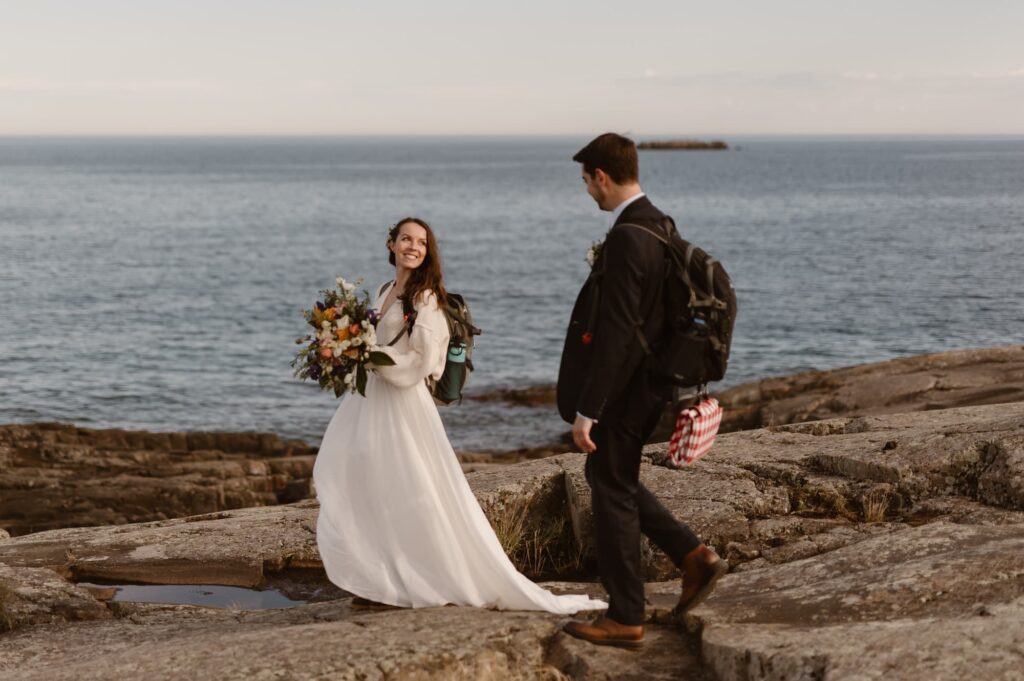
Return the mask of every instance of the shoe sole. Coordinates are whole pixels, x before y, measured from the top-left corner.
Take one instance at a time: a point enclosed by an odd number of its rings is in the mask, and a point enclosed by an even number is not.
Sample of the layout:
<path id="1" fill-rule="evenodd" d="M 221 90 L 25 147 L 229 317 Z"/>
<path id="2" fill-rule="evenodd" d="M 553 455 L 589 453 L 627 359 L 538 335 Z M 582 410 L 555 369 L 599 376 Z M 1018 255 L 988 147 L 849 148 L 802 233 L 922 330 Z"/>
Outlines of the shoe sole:
<path id="1" fill-rule="evenodd" d="M 629 649 L 638 649 L 643 647 L 644 643 L 643 639 L 634 641 L 623 639 L 603 639 L 595 638 L 579 632 L 563 629 L 565 633 L 578 639 L 586 641 L 592 644 Z"/>
<path id="2" fill-rule="evenodd" d="M 728 564 L 726 560 L 721 559 L 715 563 L 715 571 L 705 585 L 701 587 L 685 606 L 677 605 L 671 613 L 674 618 L 681 621 L 684 614 L 704 601 L 713 591 L 718 580 L 728 572 Z"/>

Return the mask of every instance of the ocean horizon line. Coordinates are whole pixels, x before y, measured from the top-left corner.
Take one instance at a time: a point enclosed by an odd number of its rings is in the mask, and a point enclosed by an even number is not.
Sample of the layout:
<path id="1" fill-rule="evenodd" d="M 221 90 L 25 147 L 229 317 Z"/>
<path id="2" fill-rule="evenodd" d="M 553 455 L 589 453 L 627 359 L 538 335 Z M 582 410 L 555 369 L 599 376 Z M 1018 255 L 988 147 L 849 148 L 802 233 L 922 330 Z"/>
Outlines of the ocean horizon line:
<path id="1" fill-rule="evenodd" d="M 221 132 L 195 133 L 0 133 L 0 140 L 161 140 L 202 140 L 206 139 L 261 140 L 454 140 L 591 139 L 593 132 L 579 133 L 546 132 L 530 133 L 270 133 L 225 133 Z M 679 133 L 638 133 L 627 131 L 622 133 L 634 139 L 663 139 L 782 140 L 786 141 L 801 140 L 918 140 L 922 141 L 939 140 L 1024 140 L 1024 132 L 984 133 L 903 133 L 899 132 L 879 133 L 727 133 L 722 132 L 706 133 L 695 132 Z"/>

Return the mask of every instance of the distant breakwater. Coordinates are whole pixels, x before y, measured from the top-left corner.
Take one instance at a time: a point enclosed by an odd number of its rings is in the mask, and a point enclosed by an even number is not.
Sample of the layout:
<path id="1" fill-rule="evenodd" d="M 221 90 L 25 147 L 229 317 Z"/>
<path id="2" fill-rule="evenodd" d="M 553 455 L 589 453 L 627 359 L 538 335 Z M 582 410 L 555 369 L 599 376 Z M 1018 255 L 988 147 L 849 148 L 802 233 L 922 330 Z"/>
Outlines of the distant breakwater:
<path id="1" fill-rule="evenodd" d="M 726 142 L 719 140 L 706 141 L 685 139 L 681 140 L 643 141 L 637 145 L 638 149 L 645 150 L 728 150 L 729 146 Z"/>

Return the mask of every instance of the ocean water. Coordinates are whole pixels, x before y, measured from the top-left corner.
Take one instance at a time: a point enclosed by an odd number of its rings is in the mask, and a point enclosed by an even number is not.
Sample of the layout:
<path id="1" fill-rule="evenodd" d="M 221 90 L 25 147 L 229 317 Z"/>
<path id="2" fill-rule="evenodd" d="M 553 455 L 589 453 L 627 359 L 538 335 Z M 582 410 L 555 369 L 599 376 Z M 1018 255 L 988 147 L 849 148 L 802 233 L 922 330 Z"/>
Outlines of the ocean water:
<path id="1" fill-rule="evenodd" d="M 391 277 L 384 245 L 387 227 L 406 214 L 424 217 L 438 232 L 449 289 L 465 294 L 480 328 L 470 393 L 553 383 L 568 314 L 588 268 L 583 255 L 607 231 L 608 219 L 587 196 L 571 156 L 588 138 L 98 138 L 0 138 L 0 423 L 61 420 L 85 426 L 180 430 L 262 430 L 317 443 L 336 405 L 334 397 L 291 377 L 295 338 L 305 333 L 300 312 L 337 276 L 364 277 L 369 289 Z M 735 138 L 729 152 L 641 152 L 641 182 L 652 201 L 675 218 L 682 234 L 720 258 L 735 281 L 740 308 L 727 385 L 812 368 L 829 368 L 926 352 L 1020 342 L 1024 336 L 1024 139 Z M 471 400 L 442 410 L 453 444 L 460 450 L 501 451 L 551 442 L 566 431 L 552 407 L 532 409 Z"/>

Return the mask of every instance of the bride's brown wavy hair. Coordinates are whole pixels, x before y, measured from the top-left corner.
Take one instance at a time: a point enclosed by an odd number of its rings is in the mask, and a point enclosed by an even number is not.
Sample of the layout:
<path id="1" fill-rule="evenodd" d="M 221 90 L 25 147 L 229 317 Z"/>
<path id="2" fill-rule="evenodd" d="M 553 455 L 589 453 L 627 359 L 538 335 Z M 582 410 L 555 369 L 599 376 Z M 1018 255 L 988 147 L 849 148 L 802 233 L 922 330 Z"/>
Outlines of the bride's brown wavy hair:
<path id="1" fill-rule="evenodd" d="M 388 239 L 389 246 L 396 241 L 402 224 L 413 223 L 423 227 L 427 236 L 427 243 L 426 254 L 421 265 L 412 271 L 406 284 L 402 297 L 410 305 L 420 297 L 422 293 L 429 290 L 436 294 L 438 305 L 443 308 L 447 301 L 447 293 L 444 286 L 441 259 L 435 236 L 432 229 L 424 220 L 414 217 L 407 217 L 400 220 L 389 230 Z M 394 252 L 389 249 L 389 263 L 394 266 L 396 261 Z"/>

